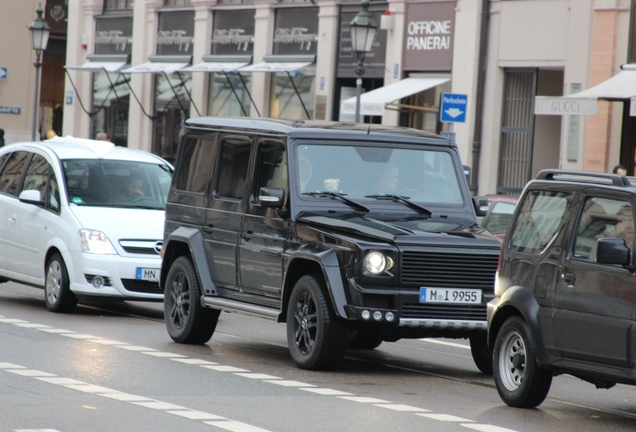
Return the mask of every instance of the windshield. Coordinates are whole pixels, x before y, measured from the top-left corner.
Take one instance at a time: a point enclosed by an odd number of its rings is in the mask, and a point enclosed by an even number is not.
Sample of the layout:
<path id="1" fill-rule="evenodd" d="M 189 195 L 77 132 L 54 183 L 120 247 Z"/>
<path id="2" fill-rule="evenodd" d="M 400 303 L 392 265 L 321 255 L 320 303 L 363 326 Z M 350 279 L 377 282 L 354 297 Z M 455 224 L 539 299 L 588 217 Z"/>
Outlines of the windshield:
<path id="1" fill-rule="evenodd" d="M 64 177 L 69 203 L 81 206 L 90 206 L 132 208 L 164 209 L 172 176 L 172 170 L 168 165 L 130 161 L 87 159 L 63 160 Z"/>
<path id="2" fill-rule="evenodd" d="M 304 197 L 314 192 L 334 192 L 355 200 L 390 202 L 384 196 L 396 195 L 412 201 L 432 204 L 459 205 L 463 204 L 462 190 L 459 181 L 466 181 L 457 175 L 451 153 L 442 150 L 390 148 L 336 145 L 300 145 L 297 152 L 297 164 L 296 187 Z"/>

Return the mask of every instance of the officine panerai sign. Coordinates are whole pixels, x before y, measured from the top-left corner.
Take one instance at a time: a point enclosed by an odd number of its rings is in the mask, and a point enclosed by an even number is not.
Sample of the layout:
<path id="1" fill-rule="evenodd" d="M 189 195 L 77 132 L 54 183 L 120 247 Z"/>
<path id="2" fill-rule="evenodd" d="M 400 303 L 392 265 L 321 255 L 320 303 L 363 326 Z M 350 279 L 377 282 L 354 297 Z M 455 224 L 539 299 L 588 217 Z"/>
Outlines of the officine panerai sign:
<path id="1" fill-rule="evenodd" d="M 453 46 L 455 26 L 455 9 L 456 1 L 449 1 L 418 3 L 407 3 L 406 20 L 403 50 L 403 71 L 450 71 L 452 67 Z"/>

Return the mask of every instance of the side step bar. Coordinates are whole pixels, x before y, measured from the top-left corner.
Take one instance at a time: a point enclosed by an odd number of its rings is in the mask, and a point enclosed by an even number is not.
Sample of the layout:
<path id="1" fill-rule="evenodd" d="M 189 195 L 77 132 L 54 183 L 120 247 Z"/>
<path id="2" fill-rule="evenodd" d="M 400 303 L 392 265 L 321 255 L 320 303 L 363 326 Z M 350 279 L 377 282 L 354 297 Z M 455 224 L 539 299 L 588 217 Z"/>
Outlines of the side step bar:
<path id="1" fill-rule="evenodd" d="M 201 300 L 203 306 L 222 310 L 227 312 L 231 312 L 249 315 L 267 319 L 277 321 L 280 314 L 280 311 L 276 309 L 260 306 L 217 297 L 203 296 Z"/>

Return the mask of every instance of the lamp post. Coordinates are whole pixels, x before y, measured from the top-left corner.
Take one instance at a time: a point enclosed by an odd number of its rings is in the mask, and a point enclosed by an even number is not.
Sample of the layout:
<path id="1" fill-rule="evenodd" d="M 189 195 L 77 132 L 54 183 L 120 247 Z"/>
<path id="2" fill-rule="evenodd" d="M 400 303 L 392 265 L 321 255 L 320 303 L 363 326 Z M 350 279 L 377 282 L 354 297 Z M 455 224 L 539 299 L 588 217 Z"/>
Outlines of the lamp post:
<path id="1" fill-rule="evenodd" d="M 361 3 L 362 10 L 358 13 L 350 23 L 351 29 L 351 38 L 353 51 L 356 55 L 358 62 L 355 72 L 357 77 L 356 84 L 356 96 L 355 119 L 356 124 L 360 122 L 360 103 L 362 80 L 364 72 L 363 64 L 366 53 L 371 52 L 374 38 L 378 27 L 377 23 L 368 10 L 370 5 L 370 0 L 362 0 Z"/>
<path id="2" fill-rule="evenodd" d="M 40 61 L 42 52 L 46 49 L 50 32 L 50 28 L 47 22 L 43 18 L 43 10 L 40 4 L 36 12 L 37 16 L 28 28 L 30 33 L 31 43 L 31 47 L 36 53 L 36 60 L 34 64 L 36 69 L 35 80 L 35 91 L 33 112 L 32 133 L 32 141 L 35 141 L 36 134 L 37 118 L 39 103 L 38 95 L 39 91 L 39 83 L 40 69 L 42 65 Z"/>

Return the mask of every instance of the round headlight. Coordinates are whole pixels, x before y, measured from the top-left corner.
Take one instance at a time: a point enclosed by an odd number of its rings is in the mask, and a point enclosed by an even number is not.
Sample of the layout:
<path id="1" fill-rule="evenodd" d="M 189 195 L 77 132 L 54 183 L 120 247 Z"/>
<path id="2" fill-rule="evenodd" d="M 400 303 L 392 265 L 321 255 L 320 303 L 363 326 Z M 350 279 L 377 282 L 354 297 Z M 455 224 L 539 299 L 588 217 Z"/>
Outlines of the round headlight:
<path id="1" fill-rule="evenodd" d="M 380 274 L 386 270 L 388 266 L 389 258 L 384 254 L 380 252 L 376 251 L 372 251 L 367 254 L 364 260 L 364 267 L 367 272 L 374 275 Z"/>

